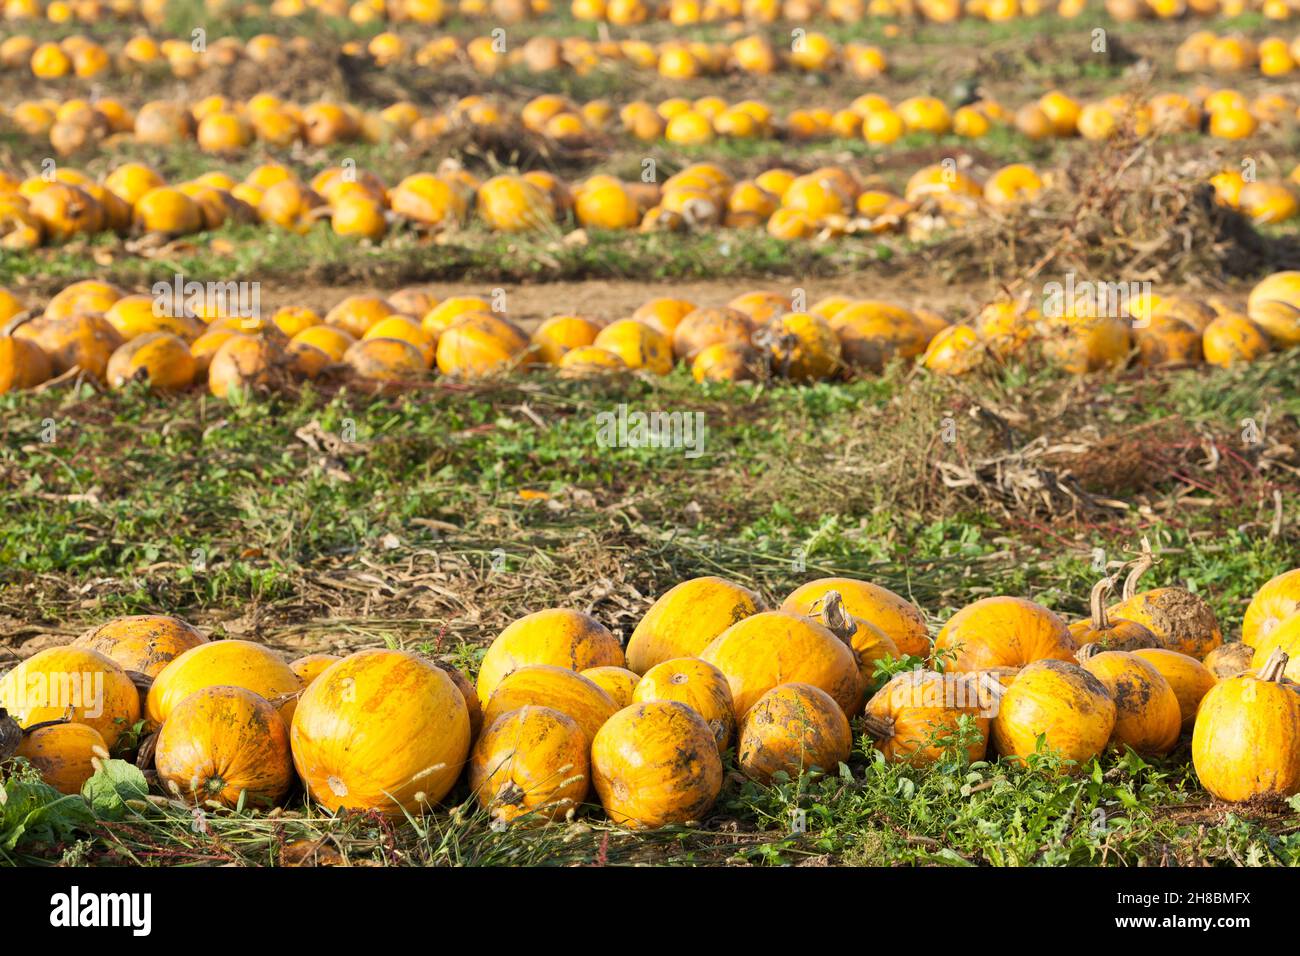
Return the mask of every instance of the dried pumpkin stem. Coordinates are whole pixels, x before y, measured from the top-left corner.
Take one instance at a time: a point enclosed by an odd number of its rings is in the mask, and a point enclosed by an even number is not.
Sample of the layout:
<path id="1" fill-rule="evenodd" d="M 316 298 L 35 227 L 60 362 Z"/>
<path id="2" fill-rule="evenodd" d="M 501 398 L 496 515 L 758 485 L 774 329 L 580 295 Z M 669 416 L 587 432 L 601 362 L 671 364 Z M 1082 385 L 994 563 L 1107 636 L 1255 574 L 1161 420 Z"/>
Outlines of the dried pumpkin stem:
<path id="1" fill-rule="evenodd" d="M 1114 576 L 1109 576 L 1097 582 L 1092 589 L 1090 596 L 1091 624 L 1094 630 L 1099 631 L 1109 628 L 1109 622 L 1105 607 L 1105 598 L 1114 586 L 1115 580 Z"/>
<path id="2" fill-rule="evenodd" d="M 863 718 L 863 727 L 867 734 L 876 740 L 886 740 L 894 735 L 894 723 L 892 719 L 880 717 L 875 715 L 868 715 Z"/>
<path id="3" fill-rule="evenodd" d="M 1260 680 L 1272 682 L 1280 682 L 1283 678 L 1285 669 L 1289 661 L 1289 655 L 1279 646 L 1271 652 L 1257 675 Z"/>
<path id="4" fill-rule="evenodd" d="M 851 639 L 856 630 L 856 626 L 844 606 L 841 594 L 837 591 L 830 589 L 813 607 L 814 613 L 819 614 L 828 629 L 838 638 L 851 648 Z"/>
<path id="5" fill-rule="evenodd" d="M 1155 565 L 1156 559 L 1147 539 L 1142 538 L 1142 553 L 1135 563 L 1125 580 L 1122 592 L 1122 600 L 1128 600 L 1136 595 L 1138 580 Z"/>

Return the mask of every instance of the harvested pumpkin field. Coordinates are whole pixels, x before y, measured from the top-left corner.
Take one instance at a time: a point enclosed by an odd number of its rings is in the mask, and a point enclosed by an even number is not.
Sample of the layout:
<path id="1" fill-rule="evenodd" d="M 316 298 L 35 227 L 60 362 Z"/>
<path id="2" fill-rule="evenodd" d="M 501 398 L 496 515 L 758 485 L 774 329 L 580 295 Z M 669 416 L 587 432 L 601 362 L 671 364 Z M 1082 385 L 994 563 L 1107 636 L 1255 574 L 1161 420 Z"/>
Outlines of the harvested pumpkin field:
<path id="1" fill-rule="evenodd" d="M 236 5 L 214 0 L 4 0 L 0 19 L 0 863 L 34 867 L 731 866 L 1236 867 L 1300 865 L 1300 173 L 1295 154 L 1300 21 L 1282 0 L 870 0 L 281 1 Z"/>

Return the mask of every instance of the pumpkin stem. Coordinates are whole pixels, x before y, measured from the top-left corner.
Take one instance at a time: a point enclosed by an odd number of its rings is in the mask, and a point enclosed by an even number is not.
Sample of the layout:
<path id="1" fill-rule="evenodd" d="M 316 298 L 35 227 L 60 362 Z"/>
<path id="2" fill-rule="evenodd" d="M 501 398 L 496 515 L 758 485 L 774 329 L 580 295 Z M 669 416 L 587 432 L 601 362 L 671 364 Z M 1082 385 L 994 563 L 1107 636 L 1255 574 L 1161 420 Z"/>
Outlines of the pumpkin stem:
<path id="1" fill-rule="evenodd" d="M 863 728 L 869 736 L 876 740 L 886 740 L 894 735 L 894 721 L 889 718 L 880 717 L 875 715 L 865 715 L 863 719 Z"/>
<path id="2" fill-rule="evenodd" d="M 1141 541 L 1142 552 L 1135 562 L 1125 581 L 1122 592 L 1122 600 L 1128 600 L 1136 595 L 1138 582 L 1141 577 L 1156 564 L 1157 560 L 1151 546 L 1148 538 L 1144 536 Z"/>
<path id="3" fill-rule="evenodd" d="M 813 604 L 811 609 L 812 615 L 819 615 L 827 628 L 838 638 L 852 649 L 851 639 L 857 628 L 844 606 L 841 595 L 838 591 L 830 590 L 820 599 Z"/>
<path id="4" fill-rule="evenodd" d="M 1109 628 L 1109 622 L 1105 607 L 1105 598 L 1114 586 L 1115 576 L 1108 576 L 1097 582 L 1092 589 L 1090 596 L 1091 621 L 1093 629 L 1099 631 Z"/>
<path id="5" fill-rule="evenodd" d="M 1259 671 L 1258 679 L 1271 682 L 1280 682 L 1283 678 L 1285 669 L 1289 661 L 1289 656 L 1280 646 L 1272 651 Z"/>

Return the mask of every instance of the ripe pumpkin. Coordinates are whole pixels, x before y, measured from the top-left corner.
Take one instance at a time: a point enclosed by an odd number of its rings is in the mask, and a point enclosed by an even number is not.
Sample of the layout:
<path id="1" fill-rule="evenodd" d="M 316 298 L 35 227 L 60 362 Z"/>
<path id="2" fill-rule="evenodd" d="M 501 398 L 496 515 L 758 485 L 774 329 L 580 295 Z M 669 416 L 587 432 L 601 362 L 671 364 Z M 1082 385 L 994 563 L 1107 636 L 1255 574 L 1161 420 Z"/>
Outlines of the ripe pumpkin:
<path id="1" fill-rule="evenodd" d="M 238 686 L 212 686 L 194 692 L 175 706 L 158 734 L 155 752 L 155 766 L 164 787 L 181 798 L 196 803 L 215 801 L 227 807 L 239 806 L 241 799 L 253 807 L 272 807 L 288 792 L 294 776 L 288 729 L 277 710 L 261 696 Z"/>
<path id="2" fill-rule="evenodd" d="M 627 370 L 627 364 L 618 356 L 606 349 L 593 346 L 582 346 L 570 350 L 563 355 L 559 363 L 561 377 L 569 378 L 581 378 Z"/>
<path id="3" fill-rule="evenodd" d="M 502 680 L 518 668 L 536 665 L 550 665 L 580 671 L 595 667 L 624 665 L 624 655 L 618 641 L 607 628 L 590 615 L 571 609 L 555 608 L 534 612 L 511 623 L 498 635 L 483 657 L 478 674 L 477 690 L 480 701 L 486 703 Z"/>
<path id="4" fill-rule="evenodd" d="M 1292 680 L 1300 673 L 1300 614 L 1287 618 L 1282 624 L 1267 635 L 1258 639 L 1255 645 L 1251 665 L 1257 672 L 1261 669 L 1275 649 L 1281 649 L 1291 658 L 1284 671 L 1284 676 Z"/>
<path id="5" fill-rule="evenodd" d="M 1182 716 L 1178 699 L 1171 686 L 1151 663 L 1130 653 L 1121 651 L 1106 651 L 1092 655 L 1081 665 L 1102 682 L 1115 703 L 1116 721 L 1111 741 L 1120 747 L 1127 746 L 1144 755 L 1157 755 L 1167 753 L 1176 745 L 1181 730 Z"/>
<path id="6" fill-rule="evenodd" d="M 380 382 L 409 382 L 425 377 L 429 367 L 425 354 L 415 345 L 402 339 L 385 337 L 368 336 L 350 346 L 342 359 L 358 376 Z"/>
<path id="7" fill-rule="evenodd" d="M 1112 736 L 1117 720 L 1116 705 L 1103 683 L 1083 667 L 1070 661 L 1049 658 L 1036 661 L 1021 670 L 1015 680 L 1002 696 L 991 726 L 993 747 L 1003 756 L 1022 760 L 1037 752 L 1040 735 L 1046 749 L 1073 763 L 1067 770 L 1076 770 L 1100 754 Z"/>
<path id="8" fill-rule="evenodd" d="M 560 819 L 580 805 L 586 798 L 589 787 L 590 766 L 588 737 L 572 718 L 552 708 L 525 705 L 496 719 L 476 742 L 470 759 L 469 780 L 471 789 L 479 803 L 496 820 L 509 824 L 525 815 L 539 821 Z"/>
<path id="9" fill-rule="evenodd" d="M 483 710 L 477 695 L 474 684 L 461 670 L 449 663 L 435 660 L 436 665 L 450 676 L 464 699 L 470 723 L 471 737 L 471 745 L 476 740 L 483 725 Z"/>
<path id="10" fill-rule="evenodd" d="M 731 743 L 736 729 L 736 716 L 727 679 L 718 668 L 698 658 L 687 657 L 668 660 L 655 665 L 641 678 L 634 691 L 632 703 L 639 703 L 659 700 L 680 702 L 690 707 L 704 718 L 715 738 L 720 752 L 724 752 Z"/>
<path id="11" fill-rule="evenodd" d="M 736 382 L 749 381 L 755 382 L 766 380 L 770 374 L 768 358 L 752 346 L 742 342 L 725 342 L 708 346 L 696 353 L 691 363 L 692 376 L 697 382 L 714 381 Z"/>
<path id="12" fill-rule="evenodd" d="M 217 398 L 226 398 L 234 394 L 241 394 L 265 387 L 273 381 L 282 353 L 278 346 L 263 336 L 234 335 L 219 346 L 212 358 L 208 370 L 209 391 Z"/>
<path id="13" fill-rule="evenodd" d="M 26 339 L 38 346 L 50 360 L 50 375 L 59 375 L 77 367 L 101 381 L 104 377 L 112 353 L 123 344 L 123 338 L 113 326 L 102 316 L 94 314 L 79 314 L 62 318 L 39 317 L 23 324 L 13 333 L 15 338 Z"/>
<path id="14" fill-rule="evenodd" d="M 1217 681 L 1215 675 L 1201 662 L 1187 655 L 1161 648 L 1136 649 L 1132 653 L 1155 667 L 1171 686 L 1178 700 L 1181 716 L 1181 730 L 1188 733 L 1193 727 L 1200 702 L 1209 690 Z"/>
<path id="15" fill-rule="evenodd" d="M 684 704 L 668 701 L 637 703 L 615 713 L 603 726 L 593 741 L 591 759 L 592 781 L 604 809 L 614 823 L 634 829 L 656 828 L 672 824 L 682 824 L 703 819 L 721 792 L 723 769 L 714 736 L 701 716 Z"/>
<path id="16" fill-rule="evenodd" d="M 742 773 L 759 783 L 769 784 L 777 773 L 784 772 L 792 780 L 813 767 L 832 773 L 840 763 L 847 761 L 852 749 L 852 736 L 848 720 L 835 700 L 819 688 L 804 683 L 786 683 L 778 686 L 762 695 L 746 715 L 739 730 L 737 761 Z"/>
<path id="17" fill-rule="evenodd" d="M 24 733 L 14 755 L 27 759 L 41 775 L 44 782 L 65 794 L 79 794 L 84 784 L 95 772 L 93 759 L 108 759 L 109 751 L 101 734 L 92 726 L 82 723 L 60 721 L 35 728 Z"/>
<path id="18" fill-rule="evenodd" d="M 35 387 L 48 380 L 52 374 L 52 363 L 42 348 L 28 339 L 11 336 L 0 336 L 0 395 L 11 391 Z"/>
<path id="19" fill-rule="evenodd" d="M 897 674 L 867 702 L 863 726 L 874 745 L 888 760 L 920 767 L 945 759 L 949 754 L 947 742 L 959 739 L 962 717 L 970 717 L 979 735 L 967 744 L 967 756 L 970 761 L 983 760 L 986 753 L 989 728 L 988 712 L 994 702 L 990 690 L 981 691 L 982 675 L 944 675 L 934 671 L 913 670 Z"/>
<path id="20" fill-rule="evenodd" d="M 249 690 L 276 704 L 282 716 L 291 720 L 296 703 L 296 696 L 280 702 L 287 695 L 297 695 L 302 683 L 279 655 L 264 645 L 242 640 L 222 640 L 202 644 L 183 652 L 157 674 L 147 696 L 146 717 L 155 726 L 163 726 L 174 707 L 195 691 L 211 686 L 228 685 Z"/>
<path id="21" fill-rule="evenodd" d="M 1204 665 L 1217 680 L 1238 676 L 1252 670 L 1255 650 L 1251 645 L 1236 641 L 1226 642 L 1208 654 L 1204 660 Z"/>
<path id="22" fill-rule="evenodd" d="M 673 365 L 673 345 L 669 337 L 646 324 L 630 319 L 622 319 L 607 325 L 597 336 L 593 345 L 607 350 L 619 356 L 630 369 L 643 369 L 661 375 L 669 373 Z"/>
<path id="23" fill-rule="evenodd" d="M 638 674 L 624 667 L 607 665 L 583 669 L 580 674 L 590 680 L 607 693 L 620 710 L 633 702 L 633 693 L 641 678 Z"/>
<path id="24" fill-rule="evenodd" d="M 607 719 L 618 710 L 612 698 L 591 681 L 572 670 L 550 665 L 531 665 L 514 670 L 499 682 L 483 709 L 483 726 L 490 726 L 500 715 L 527 705 L 545 706 L 560 711 L 576 721 L 590 742 Z"/>
<path id="25" fill-rule="evenodd" d="M 754 331 L 754 324 L 748 315 L 735 309 L 724 308 L 697 308 L 680 320 L 673 330 L 672 337 L 673 352 L 678 359 L 690 360 L 704 348 L 721 343 L 748 343 Z"/>
<path id="26" fill-rule="evenodd" d="M 979 600 L 963 608 L 945 623 L 934 641 L 934 658 L 945 662 L 945 671 L 977 671 L 1000 667 L 1021 667 L 1042 659 L 1073 661 L 1076 649 L 1067 627 L 1056 614 L 1046 608 L 1022 598 L 999 596 Z"/>
<path id="27" fill-rule="evenodd" d="M 528 338 L 509 321 L 488 313 L 468 313 L 461 316 L 442 332 L 438 341 L 436 356 L 438 369 L 445 375 L 470 377 L 486 375 L 508 368 L 523 358 L 529 346 Z M 423 323 L 425 329 L 430 327 L 427 315 Z"/>
<path id="28" fill-rule="evenodd" d="M 1137 593 L 1138 579 L 1155 563 L 1148 552 L 1137 563 L 1125 581 L 1122 601 L 1108 609 L 1109 616 L 1138 622 L 1152 631 L 1166 648 L 1184 653 L 1201 660 L 1211 651 L 1222 644 L 1223 639 L 1213 608 L 1201 597 L 1181 587 L 1164 587 Z"/>
<path id="29" fill-rule="evenodd" d="M 875 626 L 886 634 L 902 654 L 928 658 L 931 652 L 931 645 L 925 620 L 919 609 L 905 599 L 886 588 L 868 582 L 842 577 L 830 577 L 807 582 L 791 593 L 781 605 L 781 610 L 808 615 L 816 603 L 824 600 L 830 591 L 838 592 L 848 613 L 852 616 Z"/>
<path id="30" fill-rule="evenodd" d="M 1245 612 L 1242 623 L 1242 643 L 1256 647 L 1260 642 L 1260 638 L 1266 636 L 1276 629 L 1283 621 L 1300 611 L 1300 569 L 1292 569 L 1272 578 L 1256 591 Z"/>
<path id="31" fill-rule="evenodd" d="M 897 646 L 889 636 L 876 626 L 859 618 L 854 618 L 845 610 L 841 595 L 836 591 L 829 591 L 818 607 L 815 615 L 838 637 L 846 643 L 855 656 L 865 693 L 875 682 L 876 662 L 892 660 L 900 656 Z"/>
<path id="32" fill-rule="evenodd" d="M 175 658 L 191 648 L 207 643 L 207 638 L 190 625 L 179 618 L 161 615 L 132 615 L 113 619 L 83 634 L 73 642 L 73 646 L 89 648 L 108 657 L 126 671 L 135 671 L 151 678 L 155 677 Z"/>
<path id="33" fill-rule="evenodd" d="M 106 378 L 110 386 L 120 388 L 138 377 L 149 383 L 151 387 L 163 389 L 183 389 L 193 382 L 196 372 L 196 362 L 184 340 L 169 333 L 157 332 L 136 337 L 126 342 L 113 353 L 106 368 Z"/>
<path id="34" fill-rule="evenodd" d="M 1284 651 L 1274 652 L 1257 676 L 1247 674 L 1221 680 L 1203 697 L 1193 732 L 1192 757 L 1197 776 L 1205 789 L 1222 800 L 1241 802 L 1263 797 L 1284 797 L 1300 792 L 1300 713 L 1295 692 L 1281 683 L 1288 659 Z"/>
<path id="35" fill-rule="evenodd" d="M 1227 313 L 1212 320 L 1204 330 L 1201 344 L 1206 362 L 1212 365 L 1225 368 L 1253 362 L 1269 352 L 1271 344 L 1266 333 L 1251 320 L 1242 315 Z"/>
<path id="36" fill-rule="evenodd" d="M 659 663 L 673 658 L 697 656 L 717 637 L 734 624 L 764 609 L 762 599 L 754 592 L 738 584 L 717 576 L 703 576 L 681 582 L 657 599 L 635 628 L 627 645 L 627 667 L 641 675 Z"/>
<path id="37" fill-rule="evenodd" d="M 762 329 L 771 351 L 773 367 L 778 374 L 795 381 L 818 381 L 832 377 L 840 368 L 842 352 L 839 338 L 827 320 L 815 314 L 788 312 L 773 319 Z"/>
<path id="38" fill-rule="evenodd" d="M 22 728 L 68 717 L 73 721 L 90 726 L 101 735 L 107 748 L 111 750 L 120 738 L 140 717 L 139 693 L 131 679 L 117 663 L 97 651 L 85 647 L 66 646 L 47 648 L 21 662 L 0 679 L 0 704 Z"/>
<path id="39" fill-rule="evenodd" d="M 716 666 L 726 677 L 731 690 L 736 714 L 742 717 L 765 692 L 782 683 L 799 682 L 812 684 L 828 692 L 845 712 L 853 712 L 860 701 L 862 685 L 856 659 L 846 644 L 824 626 L 806 617 L 784 611 L 764 611 L 746 618 L 728 628 L 699 654 L 702 659 Z"/>
<path id="40" fill-rule="evenodd" d="M 543 322 L 533 334 L 531 340 L 536 358 L 551 365 L 559 365 L 566 354 L 575 349 L 591 346 L 601 328 L 595 321 L 574 315 L 553 316 Z"/>
<path id="41" fill-rule="evenodd" d="M 311 796 L 331 812 L 341 808 L 362 810 L 373 809 L 390 816 L 400 816 L 441 800 L 456 782 L 470 749 L 470 723 L 463 697 L 451 677 L 441 669 L 407 652 L 385 649 L 359 651 L 332 666 L 305 691 L 293 718 L 290 735 L 293 761 Z"/>
<path id="42" fill-rule="evenodd" d="M 304 690 L 316 679 L 330 666 L 343 658 L 337 655 L 320 653 L 306 655 L 290 662 L 289 667 L 301 683 Z"/>
<path id="43" fill-rule="evenodd" d="M 1104 604 L 1106 594 L 1114 584 L 1112 578 L 1104 578 L 1093 587 L 1090 598 L 1091 617 L 1071 624 L 1069 628 L 1071 636 L 1078 648 L 1076 656 L 1081 662 L 1093 654 L 1105 651 L 1132 651 L 1141 648 L 1156 648 L 1161 646 L 1158 638 L 1146 627 L 1135 622 L 1109 619 Z"/>

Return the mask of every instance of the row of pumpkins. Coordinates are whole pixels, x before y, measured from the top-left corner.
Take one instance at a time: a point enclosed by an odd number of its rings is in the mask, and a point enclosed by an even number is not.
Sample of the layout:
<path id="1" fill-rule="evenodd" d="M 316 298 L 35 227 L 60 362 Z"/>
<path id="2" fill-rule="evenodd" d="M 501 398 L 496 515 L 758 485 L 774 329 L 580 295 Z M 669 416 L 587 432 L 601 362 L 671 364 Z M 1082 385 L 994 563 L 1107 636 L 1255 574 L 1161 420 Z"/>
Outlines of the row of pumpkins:
<path id="1" fill-rule="evenodd" d="M 668 296 L 649 300 L 627 317 L 611 322 L 575 314 L 551 316 L 529 335 L 494 308 L 493 299 L 463 294 L 438 301 L 425 288 L 409 287 L 387 297 L 351 295 L 322 315 L 304 306 L 285 306 L 267 318 L 224 315 L 221 310 L 159 309 L 153 295 L 129 295 L 110 284 L 89 279 L 64 288 L 37 317 L 11 292 L 0 292 L 0 393 L 36 387 L 55 377 L 79 371 L 117 388 L 140 379 L 159 389 L 183 389 L 205 378 L 213 395 L 272 387 L 285 376 L 313 379 L 339 365 L 364 378 L 393 383 L 423 380 L 433 368 L 452 377 L 473 378 L 528 367 L 551 367 L 573 376 L 634 371 L 667 375 L 680 360 L 698 381 L 823 380 L 847 374 L 878 373 L 893 359 L 914 359 L 935 374 L 960 375 L 988 363 L 1023 359 L 1035 349 L 1066 372 L 1081 374 L 1126 362 L 1133 352 L 1145 366 L 1211 364 L 1226 367 L 1255 361 L 1271 350 L 1300 346 L 1300 272 L 1271 275 L 1253 289 L 1245 309 L 1216 297 L 1205 303 L 1179 296 L 1149 295 L 1130 304 L 1131 319 L 1090 317 L 1082 308 L 1049 318 L 1023 303 L 1000 301 L 984 306 L 973 322 L 952 323 L 932 310 L 832 295 L 796 311 L 793 297 L 768 290 L 742 293 L 718 308 Z"/>
<path id="2" fill-rule="evenodd" d="M 75 793 L 109 751 L 129 750 L 136 721 L 149 734 L 136 761 L 155 770 L 161 787 L 178 799 L 263 808 L 283 801 L 298 779 L 323 808 L 415 814 L 446 799 L 467 767 L 468 790 L 497 821 L 561 818 L 594 796 L 614 823 L 641 829 L 702 820 L 720 794 L 729 749 L 740 772 L 760 783 L 846 762 L 854 746 L 851 720 L 860 719 L 861 747 L 920 767 L 966 752 L 970 760 L 983 759 L 989 747 L 1011 761 L 1052 750 L 1074 771 L 1112 747 L 1150 756 L 1168 754 L 1189 731 L 1194 767 L 1205 789 L 1229 802 L 1300 792 L 1300 645 L 1300 570 L 1285 572 L 1258 590 L 1245 613 L 1241 642 L 1224 643 L 1215 615 L 1202 598 L 1178 586 L 1137 591 L 1137 580 L 1152 562 L 1149 552 L 1133 564 L 1120 603 L 1105 608 L 1110 577 L 1093 589 L 1091 617 L 1069 626 L 1045 607 L 1018 597 L 986 597 L 958 611 L 931 641 L 922 612 L 894 592 L 861 580 L 829 577 L 800 586 L 772 611 L 750 590 L 717 576 L 688 579 L 661 596 L 638 623 L 625 650 L 605 626 L 578 610 L 550 609 L 527 615 L 501 631 L 482 660 L 475 684 L 454 668 L 400 650 L 370 649 L 340 657 L 319 653 L 288 663 L 264 645 L 240 640 L 209 641 L 178 618 L 147 616 L 111 620 L 68 645 L 40 651 L 0 678 L 0 703 L 15 724 L 0 723 L 0 754 L 25 757 L 57 788 Z M 919 663 L 877 687 L 877 664 L 905 654 Z M 93 702 L 56 693 L 77 679 L 103 689 Z"/>
<path id="3" fill-rule="evenodd" d="M 1256 69 L 1265 77 L 1284 77 L 1294 72 L 1300 64 L 1300 37 L 1289 40 L 1275 36 L 1266 37 L 1256 41 L 1241 35 L 1220 36 L 1210 31 L 1197 31 L 1186 38 L 1178 47 L 1176 53 L 1176 68 L 1181 72 L 1197 72 L 1208 70 L 1221 74 L 1231 74 Z"/>

